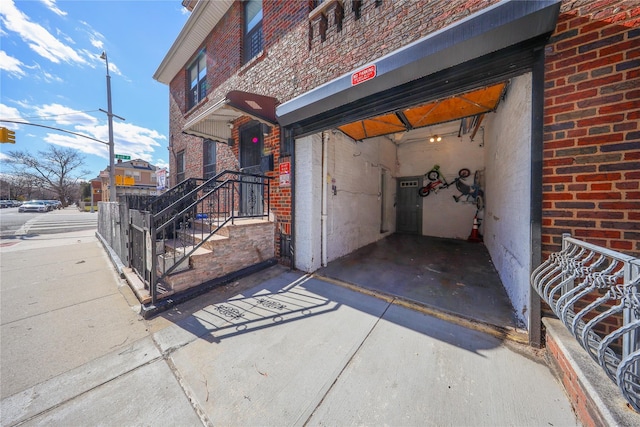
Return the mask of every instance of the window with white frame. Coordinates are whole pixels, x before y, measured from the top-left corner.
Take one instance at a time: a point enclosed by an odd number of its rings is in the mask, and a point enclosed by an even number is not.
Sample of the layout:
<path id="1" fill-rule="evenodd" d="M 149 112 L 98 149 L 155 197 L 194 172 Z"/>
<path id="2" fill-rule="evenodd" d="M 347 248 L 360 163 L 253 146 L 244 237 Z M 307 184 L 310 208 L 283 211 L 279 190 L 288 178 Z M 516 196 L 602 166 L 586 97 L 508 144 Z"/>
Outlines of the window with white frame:
<path id="1" fill-rule="evenodd" d="M 245 63 L 249 61 L 263 50 L 263 38 L 262 23 L 263 13 L 262 0 L 248 0 L 244 2 L 244 38 L 243 61 Z"/>
<path id="2" fill-rule="evenodd" d="M 188 94 L 188 108 L 192 108 L 199 102 L 206 97 L 206 78 L 207 74 L 206 63 L 206 55 L 204 50 L 202 50 L 187 71 L 188 83 L 189 87 Z"/>

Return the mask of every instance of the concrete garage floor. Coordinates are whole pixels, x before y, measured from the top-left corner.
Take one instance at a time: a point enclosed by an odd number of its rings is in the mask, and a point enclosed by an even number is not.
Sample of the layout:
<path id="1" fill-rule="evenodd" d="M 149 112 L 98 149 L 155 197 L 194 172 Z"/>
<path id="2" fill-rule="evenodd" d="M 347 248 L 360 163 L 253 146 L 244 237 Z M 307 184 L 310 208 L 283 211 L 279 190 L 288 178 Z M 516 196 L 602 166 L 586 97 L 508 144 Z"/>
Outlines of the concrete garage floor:
<path id="1" fill-rule="evenodd" d="M 400 234 L 393 234 L 330 263 L 315 273 L 320 276 L 347 283 L 371 292 L 401 299 L 434 312 L 461 318 L 509 334 L 515 333 L 521 340 L 526 341 L 526 333 L 515 315 L 513 308 L 485 246 L 481 243 L 474 243 L 461 240 Z"/>

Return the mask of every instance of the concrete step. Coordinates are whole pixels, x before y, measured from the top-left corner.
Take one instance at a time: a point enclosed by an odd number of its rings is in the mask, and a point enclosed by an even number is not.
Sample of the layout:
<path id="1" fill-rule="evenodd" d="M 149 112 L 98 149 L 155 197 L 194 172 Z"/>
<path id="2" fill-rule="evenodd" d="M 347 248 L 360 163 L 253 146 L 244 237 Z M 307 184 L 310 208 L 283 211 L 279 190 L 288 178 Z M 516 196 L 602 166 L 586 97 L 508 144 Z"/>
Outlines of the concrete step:
<path id="1" fill-rule="evenodd" d="M 177 239 L 166 241 L 165 246 L 166 253 L 161 255 L 165 268 L 169 268 L 179 259 L 174 259 L 173 254 L 177 251 L 187 254 L 193 247 L 190 243 L 199 244 L 205 237 L 209 237 L 188 259 L 179 264 L 174 271 L 163 279 L 168 288 L 175 292 L 182 291 L 243 269 L 272 259 L 275 255 L 274 241 L 275 227 L 274 223 L 263 219 L 244 219 L 235 221 L 233 225 L 228 224 L 224 227 L 225 235 L 216 234 L 211 236 L 205 235 L 200 231 L 192 229 L 181 230 Z"/>
<path id="2" fill-rule="evenodd" d="M 193 232 L 189 231 L 181 231 L 178 238 L 165 240 L 164 245 L 165 253 L 179 253 L 183 254 L 191 252 L 195 246 L 203 240 L 201 233 L 197 232 Z M 211 250 L 201 245 L 192 255 L 203 255 L 211 252 Z M 214 235 L 209 237 L 209 240 L 221 240 L 228 239 L 228 237 L 222 236 Z"/>

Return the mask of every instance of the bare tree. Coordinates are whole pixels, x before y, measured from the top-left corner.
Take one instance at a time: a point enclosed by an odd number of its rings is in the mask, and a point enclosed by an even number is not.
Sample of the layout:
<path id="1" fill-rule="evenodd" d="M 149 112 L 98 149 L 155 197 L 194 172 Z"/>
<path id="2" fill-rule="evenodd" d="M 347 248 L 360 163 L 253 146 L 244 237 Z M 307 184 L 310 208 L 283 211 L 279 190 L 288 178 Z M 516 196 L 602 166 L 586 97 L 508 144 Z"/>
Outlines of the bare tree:
<path id="1" fill-rule="evenodd" d="M 84 156 L 78 151 L 53 145 L 49 145 L 45 151 L 38 151 L 37 155 L 22 151 L 11 151 L 7 153 L 9 158 L 2 161 L 9 165 L 15 177 L 33 183 L 35 187 L 39 187 L 54 192 L 65 207 L 69 199 L 77 197 L 78 181 L 84 176 L 88 175 L 91 171 L 80 169 L 84 163 Z"/>

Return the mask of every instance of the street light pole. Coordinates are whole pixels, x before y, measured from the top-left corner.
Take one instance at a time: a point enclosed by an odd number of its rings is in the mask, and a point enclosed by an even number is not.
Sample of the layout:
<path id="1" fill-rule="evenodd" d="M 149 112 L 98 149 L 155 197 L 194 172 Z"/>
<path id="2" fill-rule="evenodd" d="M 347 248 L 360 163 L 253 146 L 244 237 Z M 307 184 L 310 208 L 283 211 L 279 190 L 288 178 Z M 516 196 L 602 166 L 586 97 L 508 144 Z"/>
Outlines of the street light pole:
<path id="1" fill-rule="evenodd" d="M 111 88 L 109 69 L 107 54 L 103 51 L 100 58 L 106 61 L 106 77 L 108 110 L 107 111 L 108 120 L 109 152 L 109 201 L 113 202 L 117 201 L 116 194 L 114 159 L 115 155 L 114 151 L 113 128 L 113 115 L 112 111 Z"/>

